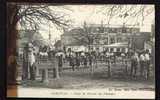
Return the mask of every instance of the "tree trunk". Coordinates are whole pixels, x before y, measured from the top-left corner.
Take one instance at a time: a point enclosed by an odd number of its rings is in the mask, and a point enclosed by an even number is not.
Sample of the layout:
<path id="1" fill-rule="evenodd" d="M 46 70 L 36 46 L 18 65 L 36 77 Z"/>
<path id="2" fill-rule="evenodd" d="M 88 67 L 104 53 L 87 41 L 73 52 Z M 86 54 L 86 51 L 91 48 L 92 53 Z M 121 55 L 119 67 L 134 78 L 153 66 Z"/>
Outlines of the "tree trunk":
<path id="1" fill-rule="evenodd" d="M 18 8 L 16 4 L 8 4 L 7 7 L 7 61 L 9 57 L 12 53 L 15 57 L 16 55 L 16 41 L 18 32 L 16 28 L 17 26 L 18 19 L 17 15 L 18 11 Z M 11 74 L 11 73 L 15 74 L 14 73 L 16 74 L 17 71 L 15 70 L 17 69 L 16 66 L 17 65 L 13 66 L 12 66 L 14 70 L 10 70 L 10 72 L 7 72 Z M 7 79 L 10 80 L 10 78 Z M 7 68 L 9 68 L 8 66 Z M 15 78 L 14 80 L 16 80 Z M 14 81 L 13 83 L 15 83 Z"/>
<path id="2" fill-rule="evenodd" d="M 18 33 L 17 26 L 17 24 L 19 20 L 19 18 L 17 14 L 18 14 L 19 6 L 18 8 L 16 4 L 8 4 L 7 7 L 7 56 L 10 55 L 11 51 L 11 49 L 15 51 L 13 52 L 16 53 L 16 41 Z"/>

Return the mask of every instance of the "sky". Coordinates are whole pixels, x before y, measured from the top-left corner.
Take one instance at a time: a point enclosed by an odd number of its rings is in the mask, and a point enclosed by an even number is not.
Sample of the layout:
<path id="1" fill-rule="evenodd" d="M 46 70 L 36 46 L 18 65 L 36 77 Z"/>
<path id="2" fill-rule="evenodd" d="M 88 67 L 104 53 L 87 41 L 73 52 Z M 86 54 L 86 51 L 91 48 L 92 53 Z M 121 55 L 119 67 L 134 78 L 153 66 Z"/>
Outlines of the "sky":
<path id="1" fill-rule="evenodd" d="M 102 20 L 104 24 L 107 24 L 107 15 L 104 15 L 103 12 L 101 14 L 100 9 L 105 5 L 65 5 L 65 7 L 70 9 L 72 11 L 68 11 L 64 10 L 64 13 L 66 13 L 70 16 L 67 18 L 69 18 L 75 22 L 73 23 L 72 23 L 74 27 L 78 27 L 82 25 L 84 22 L 85 20 L 87 24 L 101 24 Z M 39 31 L 45 39 L 48 39 L 49 33 L 50 31 L 51 37 L 52 40 L 56 40 L 60 39 L 60 35 L 63 34 L 63 31 L 56 30 L 58 29 L 51 23 L 50 22 L 50 27 L 49 29 L 49 24 L 46 23 L 45 25 L 40 25 L 40 29 Z M 154 10 L 153 12 L 153 13 L 146 17 L 145 16 L 144 25 L 140 25 L 140 31 L 145 32 L 150 32 L 151 30 L 151 25 L 154 21 L 155 17 L 154 19 Z M 122 25 L 123 21 L 122 19 L 118 18 L 113 18 L 110 23 L 112 25 Z M 152 7 L 154 9 L 154 6 L 152 5 L 146 5 Z M 134 23 L 132 22 L 128 22 L 129 26 L 131 24 L 129 23 Z M 57 10 L 59 9 L 57 8 L 56 8 Z"/>

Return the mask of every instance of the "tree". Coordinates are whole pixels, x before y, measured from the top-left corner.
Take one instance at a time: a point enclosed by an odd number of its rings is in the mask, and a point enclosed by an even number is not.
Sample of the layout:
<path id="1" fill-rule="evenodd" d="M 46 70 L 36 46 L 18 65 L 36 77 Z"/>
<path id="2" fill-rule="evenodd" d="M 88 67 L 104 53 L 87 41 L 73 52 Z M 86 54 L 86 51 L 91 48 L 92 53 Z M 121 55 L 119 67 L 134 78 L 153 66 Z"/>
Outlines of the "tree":
<path id="1" fill-rule="evenodd" d="M 103 26 L 96 28 L 98 27 L 94 27 L 91 25 L 87 26 L 86 22 L 84 22 L 83 28 L 78 31 L 77 33 L 72 35 L 73 38 L 75 39 L 76 43 L 84 45 L 88 47 L 88 50 L 90 54 L 92 51 L 91 46 L 94 45 L 95 42 L 99 42 L 99 40 L 101 37 L 102 36 L 98 33 L 103 32 Z M 91 74 L 95 73 L 94 72 L 94 66 L 92 65 L 90 66 L 91 70 Z M 93 64 L 93 59 L 91 56 L 93 55 L 89 55 L 89 59 L 91 59 L 92 61 Z M 98 29 L 96 33 L 94 33 L 93 28 L 95 31 L 95 28 Z"/>
<path id="2" fill-rule="evenodd" d="M 51 22 L 59 28 L 60 27 L 65 27 L 69 25 L 70 20 L 65 19 L 66 15 L 66 14 L 63 13 L 59 11 L 59 13 L 56 8 L 57 7 L 53 7 L 48 5 L 32 5 L 12 3 L 8 3 L 7 6 L 7 60 L 9 56 L 10 55 L 14 52 L 15 54 L 16 50 L 16 41 L 18 33 L 17 26 L 18 23 L 20 23 L 22 27 L 23 26 L 28 28 L 28 27 L 33 30 L 38 30 L 39 26 L 39 25 L 48 20 L 49 21 Z M 58 6 L 60 8 L 62 7 L 59 5 L 55 5 Z M 16 67 L 15 70 L 12 71 L 16 71 Z M 9 73 L 13 73 L 11 72 L 9 72 Z"/>
<path id="3" fill-rule="evenodd" d="M 53 23 L 57 28 L 61 27 L 65 27 L 69 25 L 69 23 L 71 20 L 66 19 L 66 17 L 67 15 L 62 12 L 58 12 L 56 7 L 54 7 L 47 5 L 25 5 L 13 3 L 8 3 L 7 8 L 7 24 L 8 42 L 8 46 L 12 45 L 16 42 L 11 42 L 9 41 L 14 41 L 13 38 L 14 37 L 18 35 L 16 35 L 17 31 L 16 26 L 17 28 L 17 23 L 19 22 L 21 26 L 25 27 L 23 28 L 28 28 L 28 27 L 33 30 L 38 30 L 40 24 L 42 24 L 48 20 L 49 21 Z M 59 5 L 56 5 L 60 8 L 63 8 Z"/>
<path id="4" fill-rule="evenodd" d="M 145 18 L 150 15 L 154 13 L 154 6 L 146 5 L 107 5 L 102 7 L 101 6 L 100 10 L 97 11 L 100 13 L 102 13 L 107 16 L 108 25 L 109 25 L 112 19 L 115 18 L 120 18 L 124 21 L 123 22 L 122 24 L 126 24 L 129 21 L 131 21 L 133 25 L 137 25 L 140 21 L 143 26 L 144 22 L 143 24 Z"/>
<path id="5" fill-rule="evenodd" d="M 122 23 L 124 27 L 127 23 L 129 23 L 133 26 L 131 27 L 142 25 L 142 26 L 144 25 L 144 21 L 147 17 L 148 16 L 152 16 L 150 17 L 154 18 L 154 6 L 148 5 L 108 5 L 106 6 L 102 6 L 104 7 L 100 8 L 99 12 L 105 14 L 108 19 L 107 18 L 108 23 L 107 23 L 109 28 L 110 24 L 110 21 L 111 23 L 112 19 L 119 18 L 121 19 L 123 23 Z M 131 41 L 129 40 L 128 40 L 129 42 Z M 132 39 L 133 41 L 133 36 Z M 132 41 L 131 43 L 133 43 Z"/>
<path id="6" fill-rule="evenodd" d="M 100 37 L 100 35 L 96 33 L 95 35 L 92 30 L 93 29 L 92 25 L 88 26 L 87 25 L 85 21 L 82 29 L 78 34 L 73 35 L 73 38 L 79 43 L 84 45 L 88 47 L 89 52 L 91 52 L 91 46 L 95 43 L 93 42 L 98 42 Z"/>

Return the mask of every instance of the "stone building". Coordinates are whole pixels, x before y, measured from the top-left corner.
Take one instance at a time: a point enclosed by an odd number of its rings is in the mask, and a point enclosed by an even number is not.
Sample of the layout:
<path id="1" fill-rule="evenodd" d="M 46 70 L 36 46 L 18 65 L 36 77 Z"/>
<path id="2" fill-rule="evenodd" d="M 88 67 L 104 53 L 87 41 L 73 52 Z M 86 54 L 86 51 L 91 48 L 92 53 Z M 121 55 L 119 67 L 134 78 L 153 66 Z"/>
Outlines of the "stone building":
<path id="1" fill-rule="evenodd" d="M 80 27 L 74 28 L 70 30 L 66 31 L 65 29 L 64 34 L 61 35 L 61 39 L 62 47 L 65 47 L 67 51 L 69 49 L 74 51 L 76 47 L 77 48 L 81 49 L 78 51 L 88 51 L 88 45 L 82 41 L 86 39 L 84 38 L 80 41 L 77 39 L 85 36 L 85 34 L 94 35 L 95 37 L 90 45 L 90 49 L 94 51 L 97 51 L 102 52 L 106 50 L 109 51 L 122 51 L 127 52 L 129 48 L 132 49 L 140 49 L 140 50 L 144 49 L 144 42 L 148 37 L 149 32 L 140 32 L 140 28 L 136 27 L 128 26 L 129 27 L 119 26 L 114 26 L 106 27 L 105 25 L 99 24 L 89 24 L 91 25 L 87 25 L 84 27 Z M 85 29 L 86 29 L 88 33 L 84 33 L 86 32 Z M 76 39 L 75 37 L 76 35 Z"/>

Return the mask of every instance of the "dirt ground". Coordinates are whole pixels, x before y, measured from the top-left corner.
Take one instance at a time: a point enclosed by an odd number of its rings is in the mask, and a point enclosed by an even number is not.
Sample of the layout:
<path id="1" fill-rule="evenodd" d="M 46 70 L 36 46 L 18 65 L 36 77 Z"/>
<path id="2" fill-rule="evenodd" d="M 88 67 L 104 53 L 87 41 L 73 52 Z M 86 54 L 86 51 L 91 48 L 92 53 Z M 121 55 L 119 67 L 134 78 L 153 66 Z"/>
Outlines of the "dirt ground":
<path id="1" fill-rule="evenodd" d="M 111 77 L 108 77 L 108 67 L 104 64 L 106 63 L 100 63 L 97 68 L 95 68 L 93 75 L 90 70 L 90 68 L 84 68 L 82 67 L 73 71 L 70 67 L 66 65 L 64 69 L 60 75 L 60 78 L 58 79 L 54 79 L 50 77 L 47 83 L 41 81 L 41 78 L 37 78 L 37 80 L 35 81 L 23 81 L 19 80 L 20 83 L 17 88 L 18 92 L 17 94 L 21 96 L 37 96 L 41 94 L 41 95 L 45 97 L 46 95 L 51 97 L 54 95 L 51 93 L 55 93 L 55 89 L 58 90 L 69 90 L 67 91 L 76 90 L 78 91 L 83 90 L 90 90 L 92 91 L 94 89 L 110 89 L 108 88 L 117 89 L 127 89 L 147 91 L 149 94 L 152 93 L 154 97 L 154 89 L 155 89 L 153 73 L 152 72 L 151 77 L 149 80 L 145 80 L 145 79 L 140 77 L 134 78 L 130 77 L 129 74 L 130 67 L 128 67 L 128 75 L 125 71 L 125 67 L 121 64 L 113 64 L 111 67 Z M 15 95 L 10 95 L 12 91 L 13 93 L 14 88 L 10 88 L 9 90 L 8 88 L 7 94 L 9 97 Z M 49 76 L 52 76 L 53 74 L 54 73 L 50 73 Z M 140 73 L 136 74 L 139 76 Z M 45 95 L 44 93 L 45 91 Z"/>
<path id="2" fill-rule="evenodd" d="M 90 68 L 84 68 L 76 69 L 75 71 L 71 71 L 73 70 L 69 68 L 68 69 L 64 69 L 62 73 L 60 75 L 60 79 L 56 80 L 51 78 L 50 79 L 47 85 L 46 84 L 39 81 L 31 82 L 31 81 L 27 83 L 28 82 L 24 82 L 27 84 L 22 84 L 22 86 L 29 87 L 38 87 L 38 86 L 51 88 L 66 89 L 94 89 L 113 88 L 128 88 L 141 89 L 154 90 L 154 78 L 152 78 L 149 80 L 145 80 L 145 79 L 140 77 L 134 78 L 130 77 L 125 71 L 125 67 L 121 64 L 113 64 L 111 67 L 111 77 L 108 77 L 108 70 L 105 64 L 106 63 L 97 64 L 100 65 L 96 68 L 95 69 L 93 74 L 91 73 Z M 128 66 L 128 74 L 130 69 Z M 139 74 L 138 72 L 137 76 Z M 51 73 L 50 77 L 52 75 Z M 153 73 L 152 74 L 153 76 Z"/>

